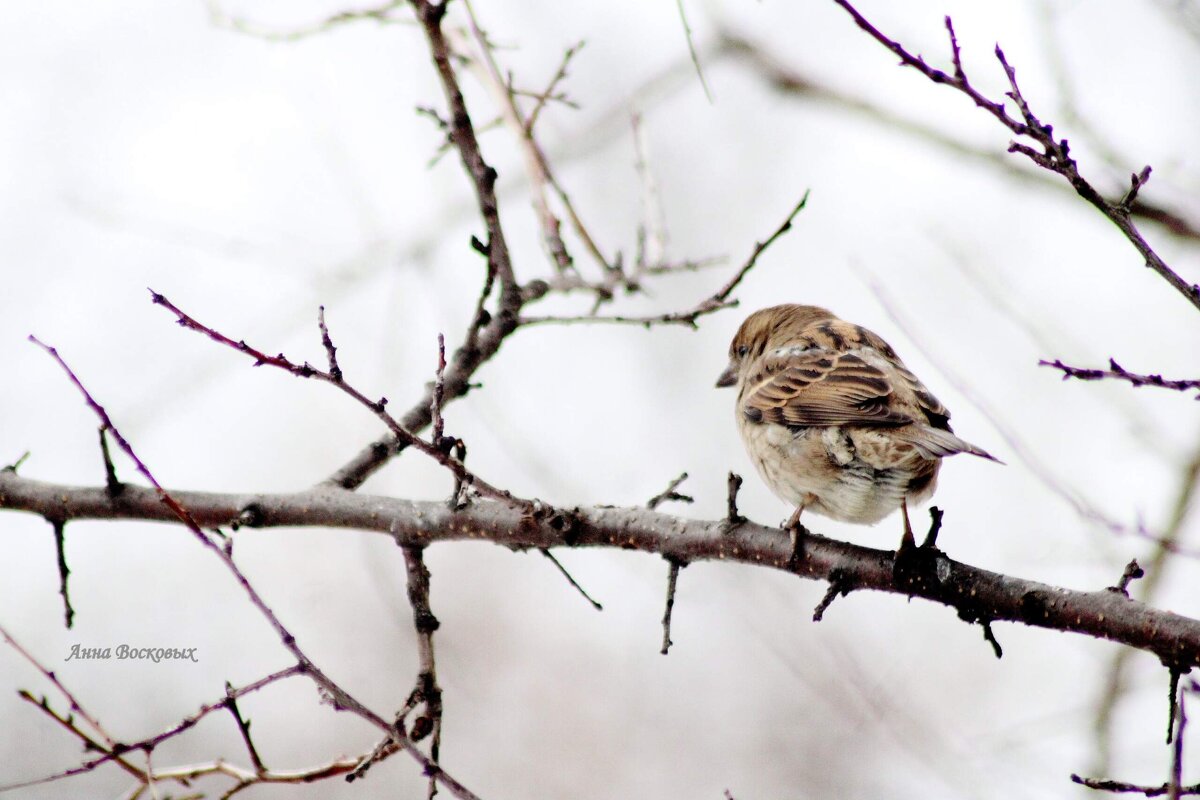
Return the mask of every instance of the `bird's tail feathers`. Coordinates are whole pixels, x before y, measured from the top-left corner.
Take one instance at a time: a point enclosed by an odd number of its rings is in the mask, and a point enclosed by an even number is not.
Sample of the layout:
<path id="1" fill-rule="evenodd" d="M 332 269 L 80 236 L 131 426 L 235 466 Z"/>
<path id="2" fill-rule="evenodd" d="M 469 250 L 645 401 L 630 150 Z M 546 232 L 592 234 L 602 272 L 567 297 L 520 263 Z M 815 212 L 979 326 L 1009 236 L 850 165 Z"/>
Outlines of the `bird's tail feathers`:
<path id="1" fill-rule="evenodd" d="M 960 438 L 951 432 L 925 425 L 911 425 L 897 430 L 896 433 L 910 442 L 927 458 L 938 458 L 961 453 L 967 453 L 1002 464 L 1004 463 L 986 451 Z"/>

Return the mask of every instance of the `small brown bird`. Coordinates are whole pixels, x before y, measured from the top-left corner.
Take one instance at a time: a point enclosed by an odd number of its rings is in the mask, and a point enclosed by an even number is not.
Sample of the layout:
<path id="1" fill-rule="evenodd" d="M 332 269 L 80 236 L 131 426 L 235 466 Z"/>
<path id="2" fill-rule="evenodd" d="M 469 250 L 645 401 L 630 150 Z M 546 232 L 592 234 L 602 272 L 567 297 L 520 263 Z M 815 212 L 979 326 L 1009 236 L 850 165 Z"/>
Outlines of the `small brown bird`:
<path id="1" fill-rule="evenodd" d="M 773 493 L 797 507 L 787 524 L 797 547 L 800 514 L 806 509 L 847 523 L 874 524 L 899 507 L 905 519 L 901 550 L 915 545 L 906 504 L 923 501 L 933 494 L 942 457 L 964 452 L 996 461 L 990 454 L 951 433 L 948 411 L 905 366 L 891 347 L 874 332 L 840 319 L 821 307 L 783 304 L 752 313 L 742 324 L 730 344 L 730 364 L 717 380 L 717 387 L 738 386 L 736 419 L 750 458 Z"/>

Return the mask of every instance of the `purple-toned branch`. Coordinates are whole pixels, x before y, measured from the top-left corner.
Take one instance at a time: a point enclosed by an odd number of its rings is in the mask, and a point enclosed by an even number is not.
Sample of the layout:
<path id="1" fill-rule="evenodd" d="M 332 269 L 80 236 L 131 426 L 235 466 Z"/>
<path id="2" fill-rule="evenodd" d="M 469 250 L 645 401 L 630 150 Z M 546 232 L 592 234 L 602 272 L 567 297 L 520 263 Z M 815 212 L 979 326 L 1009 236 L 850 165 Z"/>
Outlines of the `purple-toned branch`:
<path id="1" fill-rule="evenodd" d="M 1178 380 L 1164 379 L 1160 374 L 1141 374 L 1130 372 L 1119 365 L 1115 360 L 1110 358 L 1109 369 L 1095 369 L 1070 366 L 1057 359 L 1053 361 L 1040 360 L 1038 365 L 1055 368 L 1062 371 L 1064 380 L 1072 378 L 1089 381 L 1094 380 L 1113 379 L 1126 381 L 1135 387 L 1152 386 L 1178 391 L 1200 390 L 1200 379 L 1182 379 Z M 1200 393 L 1194 398 L 1200 401 Z"/>
<path id="2" fill-rule="evenodd" d="M 428 775 L 438 780 L 456 796 L 465 800 L 475 800 L 476 796 L 421 752 L 411 740 L 395 727 L 355 698 L 325 674 L 302 650 L 296 638 L 274 612 L 233 560 L 231 554 L 204 532 L 198 519 L 191 510 L 163 487 L 118 429 L 104 407 L 96 401 L 57 350 L 30 336 L 30 340 L 47 352 L 59 365 L 124 453 L 132 460 L 137 470 L 154 488 L 148 491 L 159 510 L 167 512 L 174 521 L 182 523 L 203 546 L 217 557 L 234 577 L 251 603 L 273 628 L 284 647 L 296 659 L 299 669 L 328 694 L 335 708 L 348 711 L 380 729 L 419 763 Z M 69 515 L 56 515 L 49 513 L 41 515 L 64 525 L 73 518 Z M 119 503 L 123 503 L 133 491 L 133 486 L 121 494 Z M 241 344 L 240 348 L 257 356 L 264 355 Z M 0 474 L 16 476 L 15 470 L 2 470 Z M 265 358 L 286 362 L 281 356 Z M 7 508 L 7 503 L 0 499 L 0 508 Z M 215 338 L 225 338 L 218 334 L 209 332 Z M 106 487 L 103 492 L 112 499 Z"/>
<path id="3" fill-rule="evenodd" d="M 900 43 L 886 36 L 847 0 L 833 0 L 844 9 L 865 32 L 897 56 L 903 65 L 917 70 L 934 83 L 948 85 L 970 98 L 976 105 L 989 113 L 1016 136 L 1032 140 L 1036 147 L 1015 140 L 1009 143 L 1009 151 L 1023 154 L 1040 167 L 1060 175 L 1067 180 L 1077 193 L 1113 223 L 1140 253 L 1147 267 L 1153 270 L 1200 311 L 1200 285 L 1186 281 L 1167 264 L 1146 241 L 1133 221 L 1130 208 L 1135 202 L 1139 191 L 1149 177 L 1149 167 L 1131 175 L 1131 189 L 1117 202 L 1108 201 L 1079 171 L 1077 163 L 1071 156 L 1068 139 L 1055 137 L 1052 125 L 1044 123 L 1033 113 L 1016 80 L 1016 71 L 1008 62 L 1002 49 L 997 45 L 994 52 L 1006 75 L 1010 88 L 1006 95 L 1016 107 L 1019 116 L 1010 115 L 1003 102 L 989 99 L 972 85 L 962 67 L 959 44 L 950 17 L 944 18 L 950 44 L 953 74 L 930 66 L 921 56 L 912 54 Z"/>
<path id="4" fill-rule="evenodd" d="M 270 355 L 249 345 L 243 340 L 235 340 L 205 325 L 181 310 L 163 295 L 151 291 L 153 302 L 168 309 L 175 315 L 180 326 L 202 334 L 216 342 L 253 358 L 255 366 L 269 366 L 284 370 L 298 377 L 317 380 L 334 386 L 366 408 L 385 424 L 396 440 L 429 456 L 452 472 L 457 481 L 470 486 L 486 496 L 520 504 L 528 503 L 492 485 L 474 474 L 447 449 L 440 448 L 437 442 L 427 442 L 405 428 L 402 422 L 391 416 L 386 409 L 387 399 L 372 400 L 345 380 L 337 362 L 322 311 L 319 319 L 322 338 L 330 358 L 330 371 L 324 371 L 306 363 L 295 363 L 282 354 Z M 429 414 L 432 422 L 434 414 L 433 407 L 437 407 L 439 425 L 441 400 L 445 392 L 444 370 L 439 363 L 439 377 L 434 383 Z"/>
<path id="5" fill-rule="evenodd" d="M 751 41 L 732 29 L 718 26 L 718 42 L 712 57 L 731 58 L 744 65 L 772 88 L 786 97 L 813 101 L 860 117 L 892 134 L 897 132 L 914 137 L 957 155 L 1002 171 L 1005 175 L 1046 188 L 1054 187 L 1067 191 L 1074 191 L 1070 185 L 1059 181 L 1051 174 L 1040 169 L 1032 170 L 996 151 L 976 146 L 945 132 L 934 125 L 895 112 L 885 107 L 827 84 L 812 74 L 805 73 L 768 50 L 762 43 Z M 1174 237 L 1200 242 L 1200 223 L 1174 208 L 1165 207 L 1139 196 L 1127 205 L 1133 218 L 1154 222 Z"/>

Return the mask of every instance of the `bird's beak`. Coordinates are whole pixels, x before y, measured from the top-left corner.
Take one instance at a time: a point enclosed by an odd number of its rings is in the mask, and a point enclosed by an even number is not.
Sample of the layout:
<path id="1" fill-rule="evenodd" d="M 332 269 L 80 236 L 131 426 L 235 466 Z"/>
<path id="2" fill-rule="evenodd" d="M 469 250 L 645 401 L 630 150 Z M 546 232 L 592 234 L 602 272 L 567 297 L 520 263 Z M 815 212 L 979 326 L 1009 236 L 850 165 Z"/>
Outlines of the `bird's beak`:
<path id="1" fill-rule="evenodd" d="M 719 376 L 716 382 L 716 388 L 729 387 L 735 385 L 737 381 L 735 365 L 732 362 Z"/>

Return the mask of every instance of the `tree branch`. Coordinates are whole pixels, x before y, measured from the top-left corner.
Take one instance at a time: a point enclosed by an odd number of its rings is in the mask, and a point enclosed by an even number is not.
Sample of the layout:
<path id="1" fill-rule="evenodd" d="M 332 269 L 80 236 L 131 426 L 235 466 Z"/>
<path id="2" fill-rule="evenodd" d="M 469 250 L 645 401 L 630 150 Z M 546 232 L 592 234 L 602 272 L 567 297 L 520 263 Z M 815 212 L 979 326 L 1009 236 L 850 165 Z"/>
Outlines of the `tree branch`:
<path id="1" fill-rule="evenodd" d="M 1008 176 L 1042 187 L 1074 192 L 1073 188 L 1040 169 L 1031 169 L 998 151 L 975 146 L 942 131 L 935 126 L 894 112 L 883 106 L 833 87 L 785 62 L 759 42 L 751 41 L 733 29 L 719 26 L 714 57 L 732 57 L 744 64 L 773 89 L 786 97 L 813 101 L 855 115 L 891 133 L 899 132 L 967 159 L 997 169 Z M 1126 204 L 1131 216 L 1160 225 L 1170 235 L 1187 240 L 1200 241 L 1200 224 L 1177 209 L 1161 206 L 1141 196 Z"/>
<path id="2" fill-rule="evenodd" d="M 729 297 L 757 262 L 759 257 L 777 240 L 791 229 L 796 216 L 805 208 L 809 195 L 807 190 L 781 224 L 765 240 L 756 243 L 750 255 L 737 272 L 721 287 L 690 310 L 638 317 L 616 315 L 612 316 L 589 315 L 574 317 L 555 316 L 537 317 L 526 316 L 520 319 L 520 324 L 524 326 L 548 323 L 610 323 L 639 325 L 649 328 L 655 325 L 680 324 L 694 329 L 698 327 L 696 320 L 700 317 L 726 308 L 735 307 L 738 301 Z"/>
<path id="3" fill-rule="evenodd" d="M 104 407 L 94 398 L 71 368 L 55 349 L 30 336 L 29 340 L 45 350 L 58 364 L 123 452 L 130 458 L 136 469 L 154 488 L 139 490 L 157 509 L 185 527 L 202 546 L 218 558 L 235 579 L 250 602 L 274 630 L 281 644 L 295 659 L 301 671 L 321 689 L 336 710 L 348 711 L 382 731 L 421 765 L 427 775 L 439 781 L 461 800 L 477 800 L 477 796 L 423 754 L 402 730 L 389 723 L 331 679 L 307 656 L 297 640 L 234 561 L 231 552 L 217 544 L 203 529 L 198 517 L 172 493 L 163 487 L 116 426 Z M 134 487 L 130 487 L 115 500 L 107 486 L 102 490 L 111 503 L 122 504 Z M 71 516 L 42 515 L 58 524 L 67 524 Z M 241 523 L 256 516 L 247 507 L 238 512 Z M 17 476 L 15 471 L 0 470 L 1 474 Z M 261 355 L 242 344 L 240 349 Z M 218 339 L 225 337 L 210 331 Z M 0 508 L 6 507 L 6 502 L 0 501 Z M 287 361 L 280 356 L 277 360 Z"/>
<path id="4" fill-rule="evenodd" d="M 989 99 L 975 88 L 962 69 L 959 45 L 950 17 L 944 18 L 950 44 L 954 74 L 929 66 L 921 56 L 912 54 L 902 45 L 881 32 L 847 0 L 833 0 L 844 9 L 865 32 L 897 56 L 903 65 L 917 70 L 934 83 L 948 85 L 970 98 L 977 106 L 988 112 L 1015 135 L 1033 140 L 1040 150 L 1018 141 L 1011 141 L 1007 150 L 1023 154 L 1040 167 L 1060 175 L 1068 181 L 1077 194 L 1091 204 L 1115 225 L 1143 257 L 1145 265 L 1165 280 L 1195 307 L 1200 310 L 1200 285 L 1187 282 L 1168 265 L 1146 241 L 1132 219 L 1130 210 L 1138 191 L 1149 177 L 1149 168 L 1132 175 L 1131 187 L 1122 200 L 1110 202 L 1079 172 L 1077 163 L 1070 155 L 1069 142 L 1064 138 L 1055 138 L 1052 125 L 1044 123 L 1033 113 L 1016 80 L 1016 71 L 1008 62 L 1001 48 L 996 45 L 995 54 L 1006 75 L 1010 88 L 1006 95 L 1016 107 L 1019 116 L 1009 115 L 1004 102 Z"/>
<path id="5" fill-rule="evenodd" d="M 1057 359 L 1053 361 L 1041 360 L 1037 363 L 1041 366 L 1052 367 L 1062 371 L 1064 380 L 1071 378 L 1082 380 L 1091 380 L 1114 379 L 1128 381 L 1133 387 L 1152 386 L 1178 391 L 1200 390 L 1200 379 L 1189 379 L 1173 380 L 1165 379 L 1159 374 L 1141 374 L 1130 372 L 1119 365 L 1115 360 L 1109 358 L 1109 369 L 1093 369 L 1070 366 Z M 1200 393 L 1194 398 L 1200 400 Z"/>
<path id="6" fill-rule="evenodd" d="M 224 494 L 180 491 L 170 493 L 204 526 L 226 525 L 253 508 L 253 525 L 261 527 L 312 526 L 376 531 L 394 536 L 403 544 L 418 546 L 436 542 L 486 540 L 508 548 L 607 547 L 638 550 L 690 563 L 706 560 L 733 561 L 790 572 L 802 578 L 831 581 L 837 573 L 859 590 L 873 590 L 922 598 L 954 608 L 960 617 L 978 622 L 1014 622 L 1109 640 L 1153 653 L 1167 665 L 1183 671 L 1200 664 L 1200 621 L 1148 606 L 1109 590 L 1077 591 L 987 571 L 956 561 L 937 551 L 920 553 L 899 577 L 894 570 L 894 554 L 809 534 L 801 558 L 794 559 L 787 536 L 778 529 L 747 522 L 732 529 L 726 520 L 688 520 L 639 508 L 558 509 L 544 504 L 526 512 L 500 502 L 480 501 L 460 509 L 449 509 L 443 502 L 420 502 L 356 494 L 322 487 L 294 494 Z M 100 487 L 75 487 L 32 480 L 7 471 L 0 473 L 0 508 L 73 519 L 133 519 L 178 522 L 153 490 L 130 486 L 117 502 Z"/>
<path id="7" fill-rule="evenodd" d="M 424 562 L 422 546 L 402 545 L 407 575 L 407 591 L 413 615 L 413 624 L 417 636 L 419 669 L 415 685 L 405 705 L 406 709 L 424 705 L 424 714 L 414 721 L 409 737 L 415 742 L 430 736 L 430 760 L 435 765 L 439 763 L 443 704 L 442 691 L 437 680 L 433 635 L 440 625 L 431 608 L 430 599 L 430 573 Z M 431 773 L 428 785 L 428 796 L 430 800 L 437 792 L 437 777 Z M 397 725 L 403 725 L 403 714 Z"/>
<path id="8" fill-rule="evenodd" d="M 487 278 L 479 308 L 462 344 L 453 355 L 446 369 L 443 388 L 445 402 L 465 395 L 471 389 L 471 379 L 477 369 L 496 353 L 505 339 L 516 330 L 518 317 L 524 298 L 515 276 L 505 236 L 501 225 L 495 188 L 497 173 L 484 158 L 451 61 L 451 50 L 441 26 L 446 9 L 444 2 L 435 5 L 427 0 L 410 0 L 428 44 L 430 53 L 448 105 L 449 138 L 458 152 L 471 182 L 479 212 L 486 229 L 486 241 L 473 240 L 473 245 L 487 260 Z M 325 484 L 354 490 L 407 445 L 389 434 L 371 443 L 326 480 Z M 430 424 L 434 390 L 432 386 L 399 420 L 401 427 L 412 432 L 420 431 Z M 499 304 L 495 315 L 482 308 L 495 278 L 500 282 Z"/>

